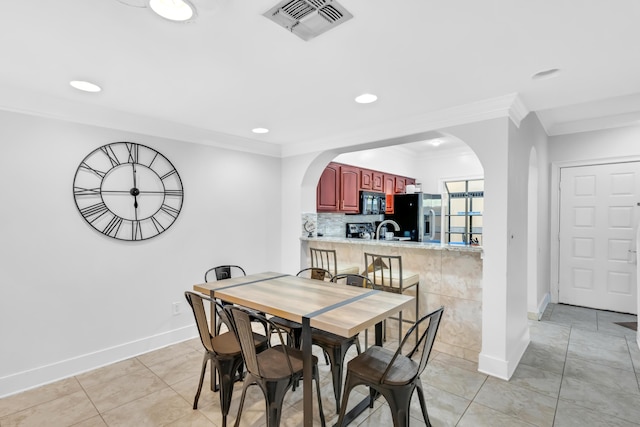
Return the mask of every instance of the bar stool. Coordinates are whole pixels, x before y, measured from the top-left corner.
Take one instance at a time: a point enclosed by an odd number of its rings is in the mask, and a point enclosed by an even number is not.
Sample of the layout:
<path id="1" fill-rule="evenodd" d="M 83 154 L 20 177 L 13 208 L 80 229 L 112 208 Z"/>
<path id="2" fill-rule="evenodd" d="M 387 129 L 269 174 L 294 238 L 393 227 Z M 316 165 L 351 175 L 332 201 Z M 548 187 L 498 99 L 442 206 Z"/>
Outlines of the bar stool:
<path id="1" fill-rule="evenodd" d="M 359 266 L 344 266 L 338 270 L 336 250 L 314 248 L 310 248 L 311 267 L 320 268 L 327 270 L 334 276 L 341 274 L 359 274 Z"/>
<path id="2" fill-rule="evenodd" d="M 411 273 L 404 273 L 402 265 L 402 257 L 398 255 L 385 255 L 368 253 L 364 252 L 365 264 L 365 270 L 364 275 L 372 281 L 374 285 L 384 291 L 401 294 L 412 287 L 416 287 L 415 310 L 415 318 L 419 319 L 419 275 Z M 398 320 L 399 328 L 398 340 L 403 337 L 402 328 L 403 322 L 413 324 L 417 322 L 405 319 L 401 310 L 396 318 L 391 316 L 390 319 Z"/>

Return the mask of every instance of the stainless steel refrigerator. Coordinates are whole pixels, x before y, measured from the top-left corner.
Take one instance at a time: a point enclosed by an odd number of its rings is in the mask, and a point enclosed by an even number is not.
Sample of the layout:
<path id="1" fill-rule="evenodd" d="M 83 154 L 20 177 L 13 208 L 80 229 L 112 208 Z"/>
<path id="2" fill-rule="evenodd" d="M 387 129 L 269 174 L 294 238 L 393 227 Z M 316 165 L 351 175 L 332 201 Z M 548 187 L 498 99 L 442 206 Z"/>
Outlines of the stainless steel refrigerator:
<path id="1" fill-rule="evenodd" d="M 389 215 L 385 215 L 385 218 L 393 219 L 400 226 L 400 230 L 397 234 L 401 237 L 410 237 L 412 241 L 440 243 L 441 239 L 441 212 L 442 202 L 441 195 L 437 194 L 415 193 L 411 194 L 398 194 L 394 196 L 394 213 Z"/>

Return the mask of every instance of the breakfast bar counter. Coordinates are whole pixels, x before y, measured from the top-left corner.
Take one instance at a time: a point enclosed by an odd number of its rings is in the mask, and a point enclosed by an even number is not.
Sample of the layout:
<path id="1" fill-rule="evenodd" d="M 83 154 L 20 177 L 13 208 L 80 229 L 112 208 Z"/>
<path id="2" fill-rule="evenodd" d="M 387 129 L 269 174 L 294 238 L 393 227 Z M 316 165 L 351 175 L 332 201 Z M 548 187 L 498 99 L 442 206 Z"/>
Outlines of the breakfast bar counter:
<path id="1" fill-rule="evenodd" d="M 482 247 L 406 241 L 362 239 L 335 237 L 301 237 L 301 266 L 311 266 L 309 248 L 336 249 L 338 265 L 359 265 L 361 273 L 365 271 L 364 252 L 386 255 L 402 255 L 403 271 L 418 274 L 420 278 L 419 293 L 420 315 L 424 315 L 442 305 L 446 307 L 435 345 L 434 350 L 477 362 L 481 346 L 482 300 Z M 396 325 L 387 324 L 387 339 L 395 339 L 398 333 Z M 405 318 L 415 319 L 414 310 L 406 310 Z M 406 291 L 407 295 L 416 296 L 415 288 L 411 288 Z"/>

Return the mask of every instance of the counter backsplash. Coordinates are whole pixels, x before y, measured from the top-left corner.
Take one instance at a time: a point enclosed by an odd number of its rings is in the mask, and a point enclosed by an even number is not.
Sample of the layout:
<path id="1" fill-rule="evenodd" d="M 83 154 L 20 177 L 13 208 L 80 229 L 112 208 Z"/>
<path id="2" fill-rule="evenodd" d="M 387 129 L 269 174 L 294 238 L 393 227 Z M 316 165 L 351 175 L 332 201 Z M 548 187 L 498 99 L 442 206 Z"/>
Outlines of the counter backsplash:
<path id="1" fill-rule="evenodd" d="M 384 215 L 351 215 L 331 213 L 317 213 L 317 232 L 326 237 L 345 237 L 347 223 L 362 222 L 369 222 L 373 223 L 384 220 Z"/>

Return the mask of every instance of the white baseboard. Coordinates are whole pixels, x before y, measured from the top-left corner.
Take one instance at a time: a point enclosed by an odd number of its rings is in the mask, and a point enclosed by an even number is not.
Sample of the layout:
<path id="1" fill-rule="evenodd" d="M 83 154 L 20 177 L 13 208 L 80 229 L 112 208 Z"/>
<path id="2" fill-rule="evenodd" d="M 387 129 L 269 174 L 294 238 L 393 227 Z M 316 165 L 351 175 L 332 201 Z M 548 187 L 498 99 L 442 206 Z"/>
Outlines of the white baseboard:
<path id="1" fill-rule="evenodd" d="M 75 357 L 26 371 L 13 374 L 0 378 L 0 398 L 15 394 L 98 368 L 148 352 L 196 337 L 196 330 L 192 324 L 184 327 L 130 342 Z"/>
<path id="2" fill-rule="evenodd" d="M 550 301 L 550 293 L 546 293 L 541 301 L 538 306 L 536 312 L 528 312 L 528 319 L 532 320 L 536 320 L 538 321 L 540 320 Z"/>
<path id="3" fill-rule="evenodd" d="M 481 351 L 478 362 L 478 371 L 507 381 L 511 378 L 527 348 L 530 340 L 529 331 L 527 327 L 522 333 L 516 344 L 513 348 L 506 360 L 494 356 L 490 356 Z"/>

